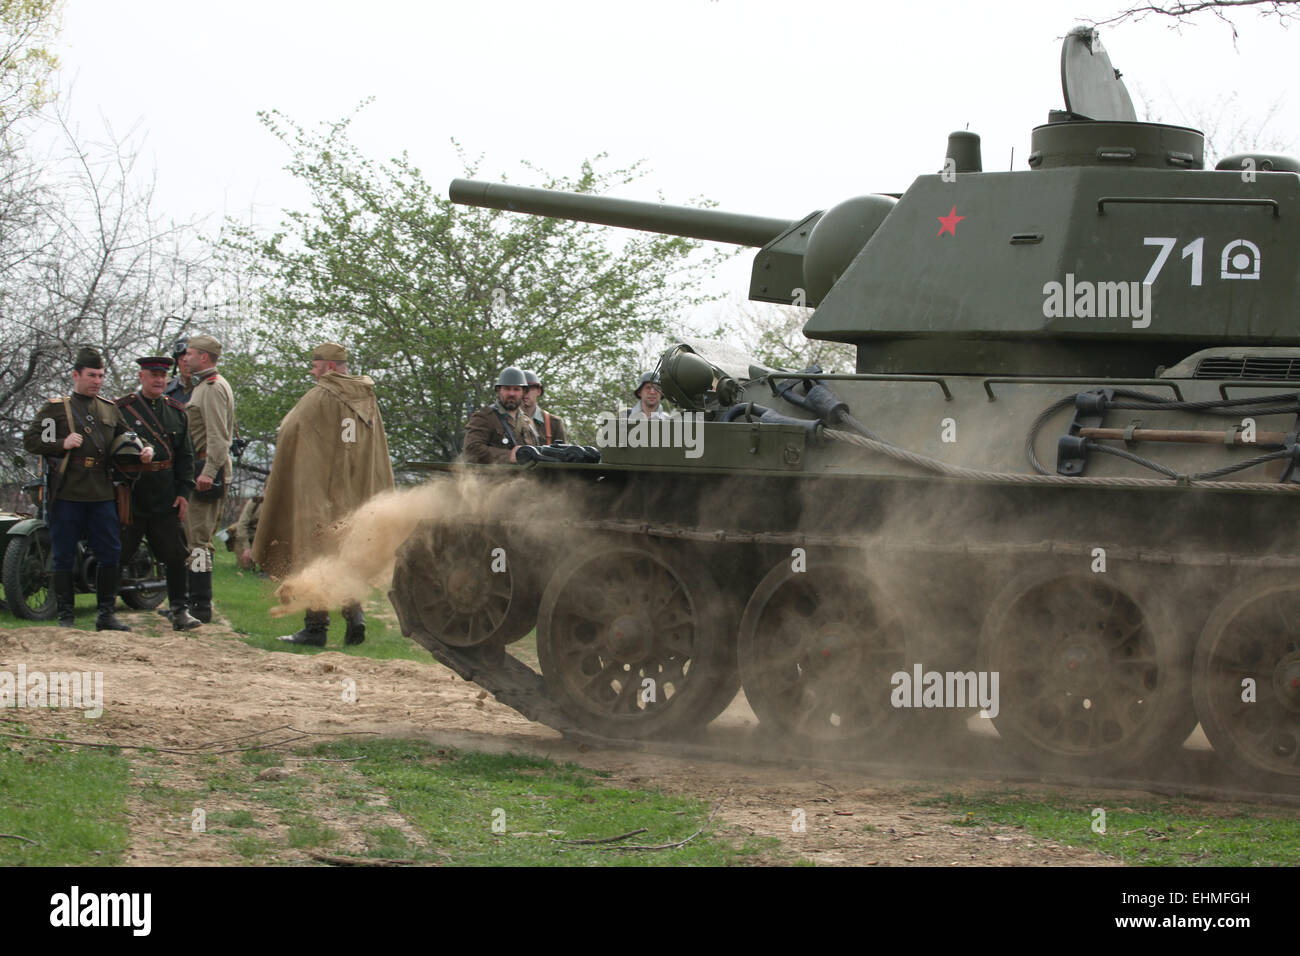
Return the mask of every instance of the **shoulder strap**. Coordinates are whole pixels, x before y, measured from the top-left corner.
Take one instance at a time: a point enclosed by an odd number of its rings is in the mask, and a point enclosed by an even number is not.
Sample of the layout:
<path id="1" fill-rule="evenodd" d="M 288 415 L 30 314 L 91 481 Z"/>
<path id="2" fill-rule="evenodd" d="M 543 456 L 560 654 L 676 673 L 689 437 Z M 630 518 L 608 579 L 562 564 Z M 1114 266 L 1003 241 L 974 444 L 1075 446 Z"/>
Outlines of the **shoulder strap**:
<path id="1" fill-rule="evenodd" d="M 545 422 L 546 444 L 550 445 L 552 441 L 552 434 L 551 417 L 547 411 L 543 410 L 544 422 Z"/>
<path id="2" fill-rule="evenodd" d="M 519 443 L 509 423 L 504 414 L 497 410 L 493 409 L 501 423 L 506 436 L 509 440 L 509 443 L 511 447 L 518 445 Z"/>
<path id="3" fill-rule="evenodd" d="M 70 401 L 70 395 L 65 395 L 62 399 L 64 406 L 65 413 L 70 435 L 76 431 L 75 426 L 71 412 Z M 58 473 L 61 479 L 65 472 L 72 454 L 72 449 L 66 449 L 60 464 Z"/>
<path id="4" fill-rule="evenodd" d="M 155 437 L 160 440 L 166 449 L 169 458 L 174 459 L 175 454 L 167 435 L 166 429 L 158 419 L 146 400 L 140 400 L 137 405 L 151 421 L 143 423 Z"/>

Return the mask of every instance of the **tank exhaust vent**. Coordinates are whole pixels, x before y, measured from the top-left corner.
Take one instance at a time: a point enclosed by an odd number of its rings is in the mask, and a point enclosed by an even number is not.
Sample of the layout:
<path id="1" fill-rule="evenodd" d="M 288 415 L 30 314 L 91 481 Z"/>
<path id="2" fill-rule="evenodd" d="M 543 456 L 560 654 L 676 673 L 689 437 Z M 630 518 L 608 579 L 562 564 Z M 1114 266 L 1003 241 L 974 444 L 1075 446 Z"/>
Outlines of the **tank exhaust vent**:
<path id="1" fill-rule="evenodd" d="M 1300 381 L 1300 358 L 1272 356 L 1217 356 L 1203 359 L 1199 362 L 1193 375 L 1194 378 L 1224 379 L 1254 379 L 1280 381 Z"/>

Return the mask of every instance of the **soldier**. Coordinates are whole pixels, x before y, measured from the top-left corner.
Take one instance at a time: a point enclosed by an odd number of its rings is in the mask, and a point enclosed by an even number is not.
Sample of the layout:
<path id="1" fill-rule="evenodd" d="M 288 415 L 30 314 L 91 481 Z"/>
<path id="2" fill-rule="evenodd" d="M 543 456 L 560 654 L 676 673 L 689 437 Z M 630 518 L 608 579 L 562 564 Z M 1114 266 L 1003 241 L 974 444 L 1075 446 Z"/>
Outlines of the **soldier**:
<path id="1" fill-rule="evenodd" d="M 312 374 L 317 382 L 286 416 L 277 434 L 275 456 L 265 490 L 265 501 L 250 556 L 273 577 L 280 578 L 300 569 L 329 548 L 332 525 L 373 496 L 394 487 L 391 459 L 371 377 L 347 374 L 347 351 L 337 343 L 324 343 L 312 352 Z M 279 639 L 289 643 L 325 646 L 330 613 L 325 609 L 309 609 L 302 630 Z M 359 604 L 345 604 L 342 611 L 347 622 L 344 644 L 360 644 L 365 638 L 365 617 Z"/>
<path id="2" fill-rule="evenodd" d="M 146 436 L 156 451 L 149 464 L 119 466 L 124 473 L 137 475 L 132 490 L 131 522 L 123 531 L 121 565 L 127 567 L 145 536 L 154 554 L 165 566 L 170 617 L 175 631 L 197 628 L 203 623 L 187 612 L 186 546 L 182 526 L 194 487 L 194 455 L 184 403 L 163 395 L 171 362 L 167 357 L 138 357 L 140 389 L 116 401 L 128 425 L 139 435 Z"/>
<path id="3" fill-rule="evenodd" d="M 518 411 L 528 384 L 524 371 L 512 366 L 502 370 L 496 384 L 497 401 L 474 412 L 468 420 L 462 456 L 465 461 L 479 463 L 515 463 L 516 449 L 519 445 L 538 445 L 538 440 L 532 421 Z"/>
<path id="4" fill-rule="evenodd" d="M 195 490 L 184 521 L 189 551 L 188 588 L 191 614 L 204 624 L 211 621 L 213 536 L 220 522 L 222 503 L 231 475 L 229 452 L 234 423 L 234 399 L 229 385 L 215 367 L 223 346 L 207 334 L 189 338 L 183 361 L 192 375 L 193 390 L 186 406 L 190 435 L 194 447 L 196 476 Z"/>
<path id="5" fill-rule="evenodd" d="M 640 376 L 634 394 L 638 400 L 638 404 L 629 409 L 625 416 L 630 420 L 641 419 L 660 419 L 667 418 L 667 414 L 660 407 L 663 393 L 654 372 L 646 372 Z"/>
<path id="6" fill-rule="evenodd" d="M 116 405 L 98 396 L 104 380 L 103 358 L 92 348 L 81 348 L 75 357 L 73 376 L 74 393 L 47 401 L 24 434 L 24 447 L 32 454 L 45 456 L 50 469 L 49 524 L 53 556 L 53 581 L 59 626 L 74 627 L 74 593 L 73 568 L 77 544 L 85 536 L 98 563 L 96 586 L 97 609 L 96 630 L 131 630 L 116 618 L 114 609 L 120 577 L 119 521 L 109 461 L 117 438 L 129 433 Z M 145 447 L 138 458 L 144 465 L 152 461 L 153 448 Z"/>
<path id="7" fill-rule="evenodd" d="M 169 364 L 175 366 L 176 376 L 168 382 L 165 391 L 165 395 L 183 404 L 188 402 L 194 386 L 194 381 L 183 359 L 186 353 L 188 345 L 188 340 L 183 337 L 176 339 L 173 345 L 172 359 Z"/>
<path id="8" fill-rule="evenodd" d="M 540 444 L 548 445 L 566 442 L 565 428 L 563 420 L 538 407 L 539 399 L 544 393 L 544 384 L 533 371 L 525 370 L 524 375 L 528 383 L 520 407 L 521 413 L 532 420 Z"/>

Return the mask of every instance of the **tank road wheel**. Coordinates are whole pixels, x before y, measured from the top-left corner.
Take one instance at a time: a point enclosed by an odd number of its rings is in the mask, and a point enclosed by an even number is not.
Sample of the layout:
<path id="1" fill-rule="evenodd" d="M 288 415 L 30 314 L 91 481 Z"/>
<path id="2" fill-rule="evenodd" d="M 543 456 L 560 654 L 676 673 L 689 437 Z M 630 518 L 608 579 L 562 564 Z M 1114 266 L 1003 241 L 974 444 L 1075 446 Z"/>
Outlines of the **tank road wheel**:
<path id="1" fill-rule="evenodd" d="M 980 670 L 999 674 L 998 714 L 993 718 L 996 730 L 1010 749 L 1041 767 L 1076 772 L 1107 773 L 1143 763 L 1178 747 L 1196 726 L 1189 682 L 1190 652 L 1180 647 L 1177 631 L 1157 600 L 1139 601 L 1119 583 L 1116 573 L 1034 572 L 1014 580 L 994 601 L 981 635 Z"/>
<path id="2" fill-rule="evenodd" d="M 426 646 L 429 637 L 453 647 L 502 646 L 525 636 L 534 626 L 540 590 L 534 573 L 522 551 L 511 546 L 511 538 L 503 529 L 487 526 L 450 524 L 432 521 L 421 524 L 404 543 L 397 557 L 392 588 L 402 622 L 418 624 L 410 636 Z"/>
<path id="3" fill-rule="evenodd" d="M 837 562 L 799 573 L 792 572 L 789 561 L 782 561 L 764 577 L 749 600 L 742 619 L 738 651 L 742 685 L 748 701 L 763 725 L 803 744 L 851 743 L 855 749 L 884 746 L 908 721 L 891 706 L 892 674 L 908 669 L 904 625 L 864 568 Z"/>
<path id="4" fill-rule="evenodd" d="M 537 623 L 538 655 L 548 694 L 579 729 L 604 736 L 630 738 L 687 734 L 706 725 L 732 700 L 738 688 L 734 647 L 735 617 L 733 604 L 721 594 L 708 567 L 685 552 L 637 545 L 607 547 L 573 557 L 558 568 L 544 591 Z"/>
<path id="5" fill-rule="evenodd" d="M 52 553 L 48 527 L 40 526 L 25 535 L 11 537 L 5 551 L 2 571 L 6 602 L 10 611 L 18 617 L 31 620 L 46 620 L 54 617 L 56 600 L 52 585 Z"/>
<path id="6" fill-rule="evenodd" d="M 1196 650 L 1194 696 L 1202 727 L 1217 753 L 1232 767 L 1247 777 L 1300 783 L 1300 585 L 1293 580 L 1271 579 L 1236 589 L 1211 613 Z"/>

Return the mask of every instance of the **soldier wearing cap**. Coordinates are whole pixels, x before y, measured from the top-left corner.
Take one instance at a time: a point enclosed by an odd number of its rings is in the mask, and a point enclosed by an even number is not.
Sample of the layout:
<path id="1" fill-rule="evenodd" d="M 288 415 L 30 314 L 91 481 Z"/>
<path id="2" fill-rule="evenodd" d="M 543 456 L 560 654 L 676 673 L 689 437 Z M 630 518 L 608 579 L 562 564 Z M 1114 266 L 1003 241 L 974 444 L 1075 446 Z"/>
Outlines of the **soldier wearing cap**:
<path id="1" fill-rule="evenodd" d="M 497 400 L 491 405 L 478 409 L 468 420 L 462 456 L 465 461 L 477 463 L 515 463 L 516 449 L 519 445 L 535 445 L 539 444 L 533 420 L 519 412 L 528 381 L 522 369 L 511 366 L 502 370 L 496 384 Z"/>
<path id="2" fill-rule="evenodd" d="M 196 476 L 195 489 L 184 519 L 185 533 L 189 548 L 188 588 L 191 614 L 204 624 L 211 621 L 213 538 L 220 522 L 223 499 L 231 477 L 230 448 L 234 425 L 234 402 L 232 389 L 216 368 L 223 346 L 213 337 L 200 334 L 189 338 L 183 362 L 191 374 L 194 389 L 186 406 L 190 436 L 194 447 Z"/>
<path id="3" fill-rule="evenodd" d="M 527 384 L 520 406 L 521 414 L 531 419 L 538 438 L 538 443 L 544 445 L 564 443 L 566 439 L 564 423 L 562 419 L 540 408 L 538 403 L 545 390 L 544 384 L 536 373 L 530 370 L 523 370 Z"/>
<path id="4" fill-rule="evenodd" d="M 176 375 L 166 384 L 165 395 L 183 404 L 188 402 L 194 386 L 194 382 L 183 359 L 188 347 L 188 341 L 184 336 L 175 340 L 172 351 L 172 359 L 169 365 L 175 365 Z"/>
<path id="5" fill-rule="evenodd" d="M 130 432 L 115 404 L 99 396 L 104 379 L 103 357 L 93 348 L 81 348 L 74 359 L 73 394 L 48 400 L 24 434 L 24 446 L 29 453 L 45 456 L 50 471 L 49 522 L 53 563 L 53 581 L 59 625 L 74 626 L 74 592 L 73 567 L 78 541 L 86 537 L 96 560 L 97 630 L 131 630 L 113 614 L 120 577 L 119 523 L 110 463 L 115 443 Z M 139 453 L 139 462 L 151 463 L 154 450 L 147 446 Z"/>
<path id="6" fill-rule="evenodd" d="M 638 398 L 638 403 L 627 411 L 626 416 L 629 420 L 644 419 L 662 419 L 667 418 L 667 414 L 660 408 L 663 392 L 654 372 L 645 372 L 639 377 L 638 384 L 633 394 Z"/>
<path id="7" fill-rule="evenodd" d="M 348 374 L 346 349 L 336 343 L 325 343 L 313 349 L 311 373 L 317 382 L 284 418 L 277 435 L 274 461 L 265 488 L 264 503 L 250 555 L 273 577 L 282 578 L 305 567 L 311 560 L 329 552 L 334 545 L 333 530 L 339 520 L 377 494 L 394 488 L 391 459 L 371 377 Z M 280 639 L 293 644 L 325 646 L 330 615 L 328 609 L 308 609 L 303 629 Z M 342 607 L 346 623 L 344 644 L 359 644 L 365 640 L 365 617 L 359 604 L 351 603 Z"/>
<path id="8" fill-rule="evenodd" d="M 171 359 L 155 356 L 138 358 L 140 390 L 118 399 L 117 404 L 129 427 L 151 443 L 156 451 L 150 463 L 120 465 L 122 471 L 136 476 L 132 490 L 131 523 L 123 530 L 121 565 L 127 567 L 145 536 L 155 556 L 164 563 L 173 629 L 179 631 L 199 627 L 202 623 L 187 612 L 187 551 L 182 526 L 194 487 L 194 450 L 189 434 L 187 414 L 183 402 L 164 396 Z"/>

